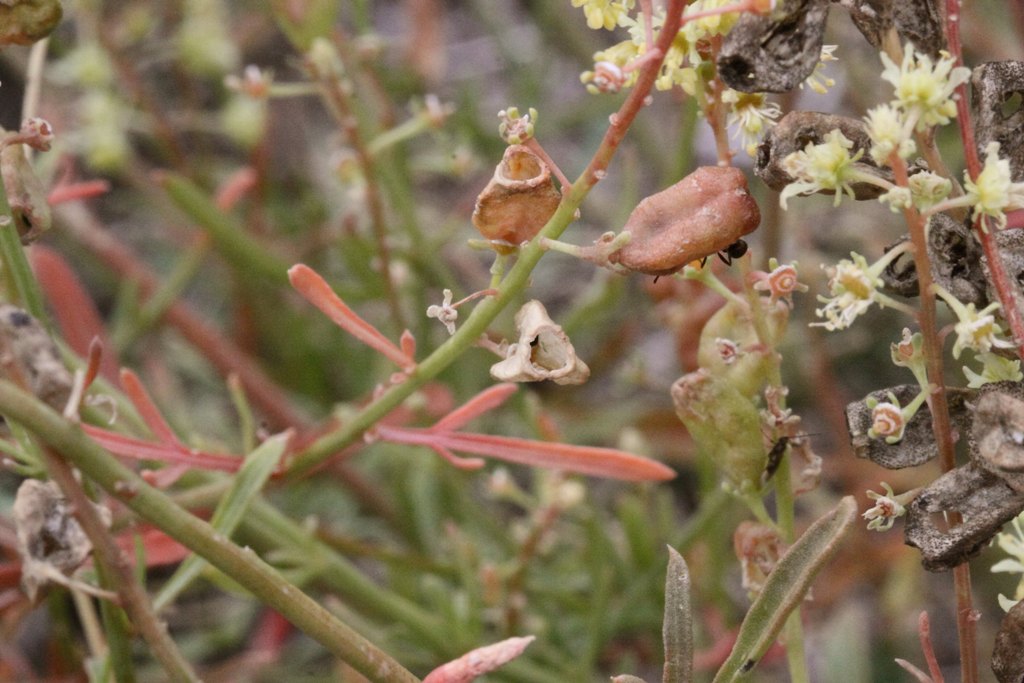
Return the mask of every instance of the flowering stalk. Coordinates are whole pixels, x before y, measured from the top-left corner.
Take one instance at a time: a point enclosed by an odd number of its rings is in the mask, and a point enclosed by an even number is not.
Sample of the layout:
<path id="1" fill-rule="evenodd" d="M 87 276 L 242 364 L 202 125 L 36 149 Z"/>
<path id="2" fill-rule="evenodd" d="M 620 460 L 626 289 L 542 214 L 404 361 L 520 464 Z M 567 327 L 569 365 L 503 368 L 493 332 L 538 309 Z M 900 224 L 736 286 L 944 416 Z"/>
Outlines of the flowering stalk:
<path id="1" fill-rule="evenodd" d="M 942 471 L 947 472 L 955 468 L 955 449 L 945 387 L 941 340 L 937 337 L 935 295 L 927 249 L 927 230 L 926 221 L 917 209 L 912 206 L 903 209 L 913 245 L 915 268 L 918 275 L 920 305 L 918 321 L 923 337 L 923 344 L 929 382 L 936 387 L 928 402 L 932 417 L 932 425 Z M 962 682 L 977 683 L 976 634 L 972 604 L 969 564 L 963 563 L 953 569 L 957 606 L 957 618 L 961 663 Z M 896 154 L 891 154 L 890 160 L 897 186 L 908 187 L 909 181 L 906 163 Z M 961 522 L 959 513 L 949 512 L 949 524 L 954 527 Z"/>
<path id="2" fill-rule="evenodd" d="M 300 476 L 352 443 L 416 390 L 459 358 L 463 351 L 476 343 L 480 336 L 503 309 L 524 290 L 532 271 L 544 253 L 540 238 L 557 239 L 573 220 L 577 210 L 589 192 L 605 175 L 608 166 L 629 127 L 644 104 L 655 82 L 662 59 L 653 59 L 641 68 L 635 85 L 618 112 L 610 116 L 610 125 L 601 143 L 587 167 L 565 193 L 558 208 L 538 235 L 520 250 L 517 261 L 500 283 L 494 283 L 497 294 L 478 305 L 457 332 L 409 372 L 407 380 L 391 387 L 339 429 L 319 438 L 296 456 L 289 471 L 290 476 Z M 670 0 L 665 24 L 659 34 L 655 49 L 663 56 L 667 53 L 679 29 L 679 20 L 684 4 L 684 0 Z"/>

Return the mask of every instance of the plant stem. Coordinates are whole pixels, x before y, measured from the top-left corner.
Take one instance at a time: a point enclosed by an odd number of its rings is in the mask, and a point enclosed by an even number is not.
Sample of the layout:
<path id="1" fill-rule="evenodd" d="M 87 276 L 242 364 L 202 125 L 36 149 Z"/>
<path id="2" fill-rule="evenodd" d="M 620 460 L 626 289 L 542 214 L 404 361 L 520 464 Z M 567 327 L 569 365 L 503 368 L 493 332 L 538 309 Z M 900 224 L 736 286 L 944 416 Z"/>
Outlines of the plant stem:
<path id="1" fill-rule="evenodd" d="M 592 187 L 604 177 L 607 168 L 626 132 L 647 98 L 661 65 L 661 59 L 651 61 L 643 67 L 632 91 L 617 113 L 610 116 L 610 124 L 601 144 L 584 171 L 563 196 L 562 202 L 547 224 L 531 242 L 520 250 L 518 259 L 500 284 L 491 283 L 497 294 L 478 305 L 457 332 L 416 367 L 402 383 L 393 386 L 339 429 L 323 436 L 295 456 L 289 468 L 289 476 L 301 476 L 357 440 L 363 433 L 420 387 L 458 359 L 466 349 L 473 345 L 499 313 L 526 288 L 530 274 L 544 253 L 540 243 L 542 238 L 557 239 L 574 219 L 577 209 Z M 665 24 L 659 36 L 656 49 L 666 54 L 677 31 L 684 0 L 671 0 Z"/>
<path id="2" fill-rule="evenodd" d="M 1024 359 L 1024 316 L 1018 307 L 1014 284 L 1009 278 L 993 234 L 986 229 L 982 220 L 975 220 L 973 225 L 975 233 L 981 244 L 998 298 L 1002 306 L 1002 314 L 1007 322 L 1017 347 L 1018 356 Z M 982 168 L 970 119 L 966 84 L 962 83 L 956 87 L 957 118 L 968 175 L 972 180 L 976 180 Z M 963 65 L 959 28 L 961 12 L 961 0 L 946 0 L 946 29 L 949 51 L 955 58 L 957 67 Z"/>
<path id="3" fill-rule="evenodd" d="M 132 623 L 146 642 L 154 656 L 162 664 L 170 680 L 194 682 L 200 680 L 191 665 L 181 653 L 167 631 L 167 627 L 156 615 L 152 609 L 148 596 L 136 579 L 123 554 L 65 461 L 45 446 L 41 451 L 45 465 L 50 476 L 58 485 L 73 507 L 75 516 L 92 544 L 95 561 L 103 566 L 105 571 L 112 576 L 116 584 L 115 588 L 123 606 Z"/>
<path id="4" fill-rule="evenodd" d="M 70 422 L 10 382 L 0 379 L 0 413 L 20 423 L 100 486 L 135 512 L 202 557 L 236 581 L 307 634 L 372 681 L 384 683 L 418 683 L 418 679 L 393 659 L 283 578 L 278 572 L 252 552 L 226 541 L 207 524 L 174 504 L 167 495 L 152 487 L 84 434 L 79 426 Z"/>
<path id="5" fill-rule="evenodd" d="M 12 290 L 8 293 L 14 300 L 49 330 L 49 318 L 46 313 L 41 292 L 29 265 L 16 228 L 16 222 L 13 217 L 4 187 L 0 184 L 0 217 L 6 219 L 6 224 L 0 224 L 0 261 L 7 287 Z"/>
<path id="6" fill-rule="evenodd" d="M 921 329 L 929 383 L 934 387 L 928 401 L 932 417 L 932 425 L 942 471 L 947 472 L 955 468 L 955 452 L 944 377 L 943 351 L 936 324 L 936 308 L 930 262 L 927 251 L 927 224 L 915 207 L 910 207 L 903 210 L 911 238 L 916 272 L 918 277 L 920 306 L 918 316 L 918 323 Z M 957 621 L 961 661 L 961 683 L 978 683 L 975 623 L 970 585 L 970 570 L 966 563 L 955 568 L 954 577 L 957 608 Z M 896 182 L 900 187 L 908 187 L 908 176 L 906 164 L 894 154 L 890 160 Z M 948 512 L 948 522 L 951 527 L 962 523 L 959 513 Z"/>

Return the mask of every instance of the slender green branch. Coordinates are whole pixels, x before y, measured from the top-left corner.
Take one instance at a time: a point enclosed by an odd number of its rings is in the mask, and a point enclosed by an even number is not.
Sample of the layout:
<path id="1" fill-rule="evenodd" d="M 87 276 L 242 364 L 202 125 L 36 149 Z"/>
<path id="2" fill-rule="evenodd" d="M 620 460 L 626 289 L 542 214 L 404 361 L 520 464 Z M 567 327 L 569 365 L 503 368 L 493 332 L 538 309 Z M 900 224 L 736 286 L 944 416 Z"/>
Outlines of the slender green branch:
<path id="1" fill-rule="evenodd" d="M 473 346 L 497 315 L 525 289 L 530 275 L 544 253 L 541 244 L 542 238 L 557 239 L 574 219 L 578 208 L 591 189 L 602 178 L 627 129 L 641 109 L 653 85 L 663 60 L 653 60 L 643 68 L 632 91 L 618 112 L 611 117 L 611 123 L 600 146 L 585 170 L 564 195 L 559 207 L 538 235 L 520 251 L 517 261 L 500 284 L 494 287 L 498 293 L 477 306 L 458 331 L 421 363 L 403 382 L 392 387 L 338 430 L 325 435 L 295 456 L 289 469 L 290 476 L 301 476 L 357 440 L 366 431 L 420 387 L 458 359 L 465 350 Z M 681 12 L 685 3 L 680 0 L 671 0 L 665 24 L 659 36 L 656 48 L 664 55 L 668 50 L 678 30 Z"/>
<path id="2" fill-rule="evenodd" d="M 370 680 L 385 683 L 414 683 L 419 680 L 393 659 L 283 578 L 279 573 L 253 553 L 228 542 L 208 524 L 175 505 L 167 495 L 152 487 L 84 434 L 81 429 L 8 381 L 0 380 L 0 414 L 19 422 L 113 496 L 120 500 L 142 518 L 152 523 L 222 571 Z"/>
<path id="3" fill-rule="evenodd" d="M 11 214 L 11 209 L 4 188 L 0 184 L 0 220 L 6 221 L 0 225 L 0 261 L 4 277 L 8 287 L 14 289 L 10 293 L 14 300 L 45 326 L 50 328 L 49 319 L 46 313 L 43 297 L 28 262 L 16 228 L 16 222 Z"/>
<path id="4" fill-rule="evenodd" d="M 49 475 L 59 486 L 74 508 L 76 517 L 93 546 L 94 559 L 116 581 L 116 591 L 132 623 L 145 640 L 154 656 L 162 664 L 170 680 L 192 682 L 199 681 L 197 674 L 171 638 L 164 623 L 158 619 L 150 604 L 148 596 L 136 579 L 122 552 L 115 542 L 66 462 L 47 448 L 42 448 L 42 453 Z"/>

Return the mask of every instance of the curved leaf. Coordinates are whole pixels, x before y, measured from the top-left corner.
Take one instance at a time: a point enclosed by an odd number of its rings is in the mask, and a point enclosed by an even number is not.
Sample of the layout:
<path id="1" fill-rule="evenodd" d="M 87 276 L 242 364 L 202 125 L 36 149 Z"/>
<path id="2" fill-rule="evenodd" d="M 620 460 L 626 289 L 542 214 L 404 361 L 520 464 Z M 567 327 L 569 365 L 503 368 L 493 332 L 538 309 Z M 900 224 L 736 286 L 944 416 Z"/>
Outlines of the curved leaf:
<path id="1" fill-rule="evenodd" d="M 693 624 L 691 602 L 690 578 L 687 565 L 681 554 L 669 545 L 669 560 L 666 581 L 665 608 L 663 627 L 663 636 L 665 655 L 665 661 L 663 673 L 663 683 L 689 683 L 692 679 L 693 651 Z"/>

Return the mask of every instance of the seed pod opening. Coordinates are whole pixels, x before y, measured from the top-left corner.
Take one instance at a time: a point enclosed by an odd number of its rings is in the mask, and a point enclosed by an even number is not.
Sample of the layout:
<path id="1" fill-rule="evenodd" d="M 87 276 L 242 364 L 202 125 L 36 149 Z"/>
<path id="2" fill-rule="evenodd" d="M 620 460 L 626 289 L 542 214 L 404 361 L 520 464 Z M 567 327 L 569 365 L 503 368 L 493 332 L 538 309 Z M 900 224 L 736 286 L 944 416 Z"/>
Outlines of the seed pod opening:
<path id="1" fill-rule="evenodd" d="M 504 246 L 495 246 L 496 250 L 509 252 L 517 245 L 533 238 L 553 215 L 561 200 L 561 194 L 556 186 L 548 165 L 528 148 L 521 145 L 512 145 L 507 148 L 490 181 L 478 197 L 472 217 L 473 224 L 485 238 Z"/>
<path id="2" fill-rule="evenodd" d="M 701 167 L 674 185 L 641 201 L 629 217 L 623 229 L 632 233 L 632 241 L 610 257 L 610 261 L 634 271 L 652 275 L 666 275 L 676 272 L 691 262 L 714 254 L 725 249 L 742 237 L 756 229 L 760 221 L 760 213 L 757 204 L 749 192 L 745 176 L 739 169 L 732 167 Z"/>

